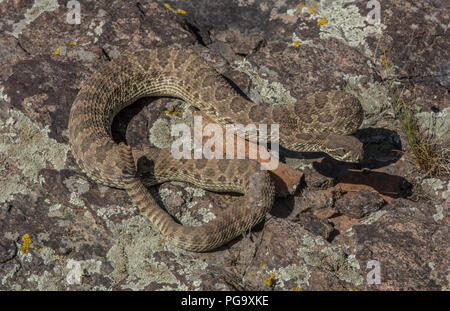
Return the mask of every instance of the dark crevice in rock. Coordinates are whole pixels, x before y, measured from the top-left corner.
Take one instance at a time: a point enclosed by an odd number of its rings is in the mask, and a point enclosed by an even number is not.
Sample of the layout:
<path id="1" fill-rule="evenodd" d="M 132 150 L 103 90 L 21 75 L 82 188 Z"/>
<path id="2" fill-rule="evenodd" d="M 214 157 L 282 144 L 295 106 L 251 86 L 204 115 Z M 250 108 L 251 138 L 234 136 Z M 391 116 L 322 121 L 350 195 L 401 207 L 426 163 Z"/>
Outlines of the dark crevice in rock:
<path id="1" fill-rule="evenodd" d="M 107 60 L 110 61 L 111 61 L 111 58 L 109 54 L 105 49 L 105 48 L 102 47 L 102 53 Z"/>
<path id="2" fill-rule="evenodd" d="M 137 2 L 136 5 L 139 11 L 141 16 L 140 15 L 141 19 L 145 18 L 146 14 L 143 8 L 141 3 L 139 2 Z"/>
<path id="3" fill-rule="evenodd" d="M 197 22 L 196 22 L 194 18 L 190 17 L 189 17 L 184 20 L 184 23 L 183 28 L 188 31 L 192 33 L 195 37 L 197 41 L 200 45 L 206 46 L 212 43 L 212 41 L 210 37 L 210 34 L 206 27 L 201 25 Z"/>
<path id="4" fill-rule="evenodd" d="M 26 48 L 25 49 L 19 39 L 15 38 L 17 41 L 18 47 L 28 55 L 32 55 Z"/>

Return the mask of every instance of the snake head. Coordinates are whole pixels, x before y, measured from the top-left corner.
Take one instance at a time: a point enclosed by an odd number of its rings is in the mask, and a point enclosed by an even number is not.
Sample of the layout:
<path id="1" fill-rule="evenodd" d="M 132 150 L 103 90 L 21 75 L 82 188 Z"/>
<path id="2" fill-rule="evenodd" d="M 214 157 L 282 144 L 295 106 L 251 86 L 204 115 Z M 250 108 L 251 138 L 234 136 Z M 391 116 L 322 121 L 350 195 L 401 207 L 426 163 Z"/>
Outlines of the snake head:
<path id="1" fill-rule="evenodd" d="M 363 158 L 363 146 L 362 142 L 355 137 L 351 136 L 346 136 L 335 134 L 330 134 L 327 139 L 326 146 L 326 153 L 327 153 L 336 159 L 347 162 L 360 162 Z"/>

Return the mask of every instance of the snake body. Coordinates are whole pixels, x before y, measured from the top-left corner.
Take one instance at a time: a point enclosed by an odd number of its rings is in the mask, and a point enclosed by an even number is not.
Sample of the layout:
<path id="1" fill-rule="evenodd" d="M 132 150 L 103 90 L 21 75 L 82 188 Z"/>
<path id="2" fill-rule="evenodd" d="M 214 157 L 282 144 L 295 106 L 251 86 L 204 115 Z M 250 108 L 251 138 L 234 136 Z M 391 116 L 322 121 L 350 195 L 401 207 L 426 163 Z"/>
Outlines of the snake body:
<path id="1" fill-rule="evenodd" d="M 169 240 L 177 246 L 192 251 L 206 251 L 214 249 L 233 239 L 263 220 L 274 201 L 274 185 L 268 172 L 260 169 L 259 164 L 253 160 L 202 159 L 198 160 L 181 159 L 176 160 L 170 156 L 170 150 L 150 151 L 148 157 L 136 159 L 130 147 L 122 143 L 118 144 L 112 139 L 111 126 L 114 116 L 121 110 L 142 97 L 163 96 L 179 98 L 198 108 L 209 117 L 222 126 L 229 124 L 279 124 L 279 141 L 283 147 L 298 151 L 318 151 L 325 152 L 337 159 L 355 162 L 362 158 L 362 145 L 360 141 L 348 135 L 357 130 L 362 121 L 363 115 L 359 101 L 349 94 L 339 91 L 321 92 L 293 104 L 276 107 L 251 102 L 242 97 L 219 73 L 193 52 L 168 48 L 149 49 L 121 56 L 108 63 L 84 82 L 72 106 L 69 121 L 69 135 L 72 152 L 79 166 L 93 180 L 108 186 L 125 189 L 134 203 Z M 235 192 L 244 194 L 246 205 L 227 208 L 208 223 L 197 227 L 188 227 L 178 223 L 159 206 L 145 187 L 172 180 L 188 182 L 208 190 L 220 192 Z"/>

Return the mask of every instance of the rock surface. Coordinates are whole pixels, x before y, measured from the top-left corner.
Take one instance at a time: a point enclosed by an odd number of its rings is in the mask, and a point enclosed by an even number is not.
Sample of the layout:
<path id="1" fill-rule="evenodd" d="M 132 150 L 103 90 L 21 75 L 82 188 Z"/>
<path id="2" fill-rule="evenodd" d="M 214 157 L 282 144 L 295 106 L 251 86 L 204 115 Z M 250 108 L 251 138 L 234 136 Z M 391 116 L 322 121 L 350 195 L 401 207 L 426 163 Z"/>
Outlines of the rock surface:
<path id="1" fill-rule="evenodd" d="M 450 106 L 448 25 L 450 14 L 446 0 L 381 2 L 381 23 L 373 25 L 366 21 L 366 1 L 325 0 L 300 4 L 294 0 L 156 1 L 80 1 L 81 24 L 69 24 L 67 2 L 60 0 L 34 0 L 30 1 L 0 1 L 0 276 L 0 290 L 124 290 L 434 290 L 449 290 L 449 176 L 426 176 L 418 170 L 409 151 L 406 137 L 393 113 L 383 60 L 389 62 L 396 80 L 401 83 L 405 102 L 415 109 L 426 130 L 431 130 L 429 120 L 433 120 L 440 140 L 447 140 Z M 279 105 L 319 91 L 340 88 L 359 96 L 366 115 L 362 129 L 355 134 L 365 145 L 364 165 L 337 162 L 323 155 L 283 151 L 282 160 L 305 175 L 295 195 L 277 199 L 265 223 L 215 251 L 202 254 L 190 253 L 171 246 L 134 207 L 124 191 L 103 186 L 88 179 L 75 163 L 69 147 L 67 125 L 71 105 L 81 85 L 95 70 L 124 52 L 154 46 L 169 46 L 193 49 L 227 78 L 253 101 Z M 192 120 L 192 109 L 184 103 L 171 99 L 143 99 L 119 114 L 113 125 L 114 138 L 128 141 L 135 149 L 144 144 L 159 148 L 170 145 L 169 125 Z M 212 220 L 217 212 L 233 204 L 242 204 L 239 196 L 210 193 L 186 183 L 172 182 L 149 189 L 166 210 L 186 225 L 198 225 Z M 175 113 L 164 113 L 171 106 Z"/>
<path id="2" fill-rule="evenodd" d="M 339 212 L 348 216 L 352 218 L 356 218 L 358 219 L 368 215 L 377 211 L 386 203 L 383 198 L 376 193 L 368 190 L 364 189 L 360 190 L 353 194 L 345 197 L 335 202 L 335 207 Z"/>

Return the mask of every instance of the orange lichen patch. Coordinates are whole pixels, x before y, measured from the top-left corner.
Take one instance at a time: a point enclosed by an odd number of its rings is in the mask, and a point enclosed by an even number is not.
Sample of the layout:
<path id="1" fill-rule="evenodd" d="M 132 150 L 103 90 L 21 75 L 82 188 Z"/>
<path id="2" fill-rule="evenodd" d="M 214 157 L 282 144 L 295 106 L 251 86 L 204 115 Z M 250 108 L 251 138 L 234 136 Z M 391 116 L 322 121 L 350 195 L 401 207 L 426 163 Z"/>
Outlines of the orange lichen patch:
<path id="1" fill-rule="evenodd" d="M 313 6 L 309 5 L 302 4 L 298 4 L 297 7 L 304 8 L 306 7 L 307 8 L 310 10 L 311 14 L 313 14 L 317 12 L 313 7 Z M 315 4 L 314 5 L 314 7 L 316 7 L 319 5 Z"/>
<path id="2" fill-rule="evenodd" d="M 176 111 L 172 108 L 170 108 L 164 111 L 166 115 L 179 115 L 182 113 L 178 111 Z"/>
<path id="3" fill-rule="evenodd" d="M 185 15 L 188 13 L 185 10 L 181 9 L 177 9 L 176 12 L 181 14 Z M 163 5 L 168 9 L 172 11 L 175 11 L 171 6 L 170 4 L 166 3 Z"/>
<path id="4" fill-rule="evenodd" d="M 313 7 L 309 5 L 309 6 L 306 7 L 310 10 L 311 14 L 313 14 L 317 12 Z"/>
<path id="5" fill-rule="evenodd" d="M 172 108 L 170 108 L 164 111 L 166 115 L 172 115 L 177 116 L 181 115 L 181 112 L 177 111 L 176 111 Z"/>
<path id="6" fill-rule="evenodd" d="M 60 48 L 56 48 L 58 49 L 51 53 L 54 55 L 58 55 L 60 52 Z"/>
<path id="7" fill-rule="evenodd" d="M 274 277 L 275 279 L 275 274 L 272 272 L 271 272 L 269 277 L 263 281 L 263 282 L 269 286 L 272 286 L 273 285 Z"/>
<path id="8" fill-rule="evenodd" d="M 300 43 L 298 41 L 294 41 L 293 44 L 294 46 L 299 47 Z"/>
<path id="9" fill-rule="evenodd" d="M 24 234 L 22 237 L 23 244 L 22 245 L 20 249 L 20 251 L 24 253 L 28 253 L 29 247 L 32 243 L 31 238 L 30 240 L 29 234 Z"/>
<path id="10" fill-rule="evenodd" d="M 326 18 L 321 18 L 323 19 L 320 19 L 317 23 L 318 26 L 323 25 L 328 23 L 328 22 Z"/>

